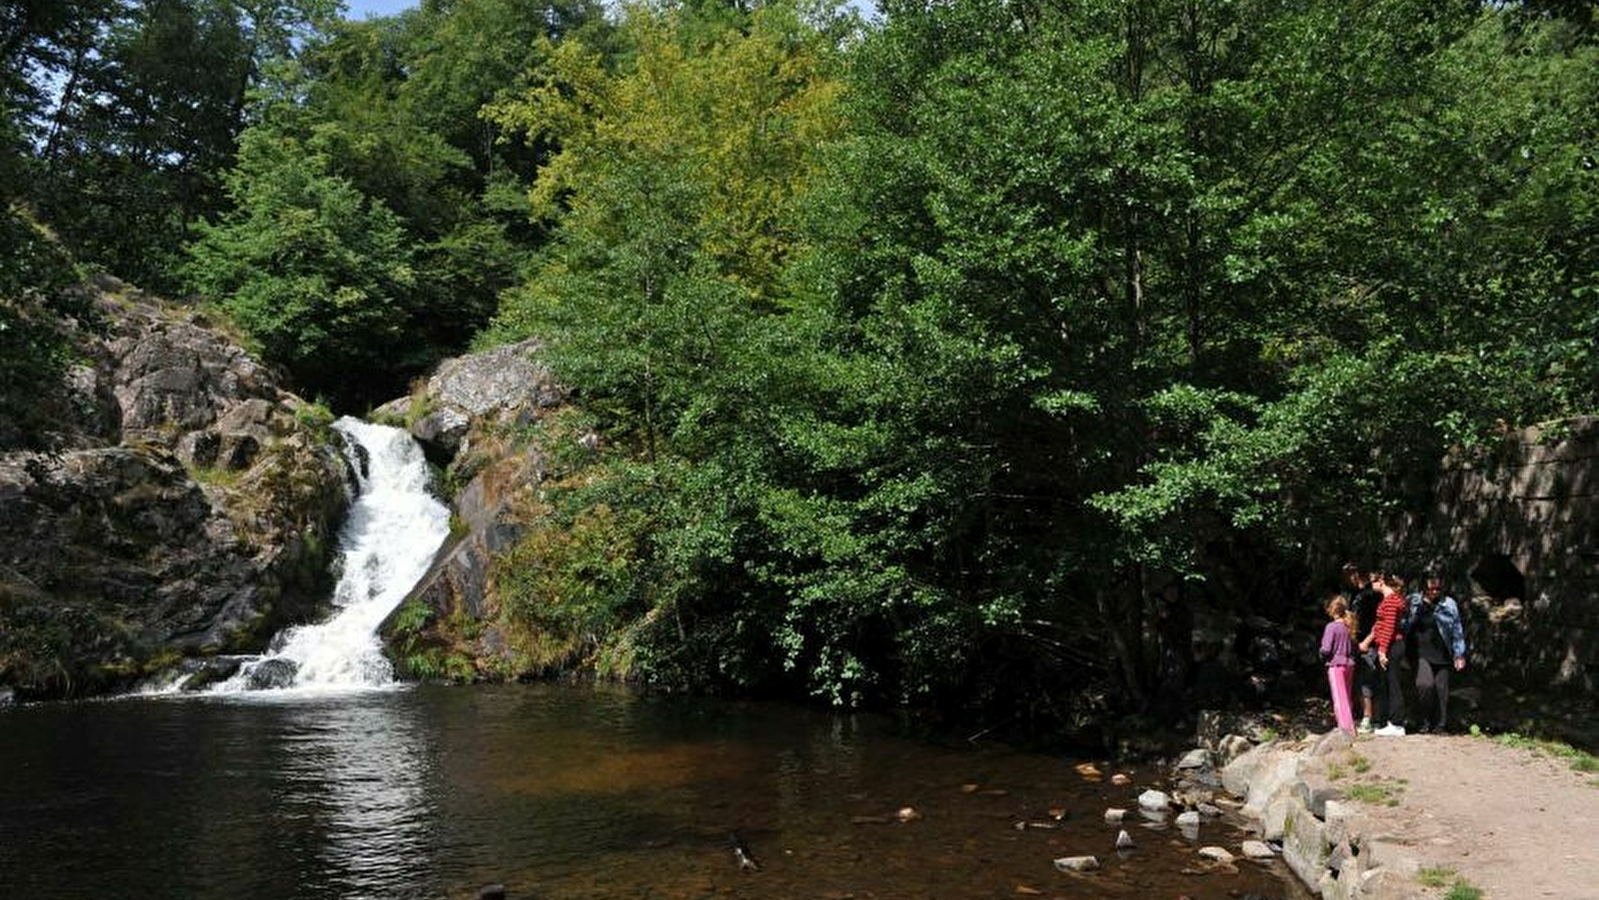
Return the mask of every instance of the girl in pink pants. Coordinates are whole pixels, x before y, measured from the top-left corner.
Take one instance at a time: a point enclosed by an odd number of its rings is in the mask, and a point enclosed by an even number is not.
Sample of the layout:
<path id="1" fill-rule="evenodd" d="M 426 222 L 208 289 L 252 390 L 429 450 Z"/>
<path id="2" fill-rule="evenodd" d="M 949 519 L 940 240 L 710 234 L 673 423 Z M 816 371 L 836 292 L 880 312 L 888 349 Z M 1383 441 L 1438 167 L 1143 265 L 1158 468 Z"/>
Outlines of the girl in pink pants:
<path id="1" fill-rule="evenodd" d="M 1334 595 L 1327 604 L 1326 611 L 1330 620 L 1323 632 L 1320 649 L 1322 657 L 1326 663 L 1333 708 L 1338 727 L 1351 735 L 1355 733 L 1355 723 L 1352 707 L 1352 692 L 1354 665 L 1352 636 L 1357 628 L 1356 618 L 1343 597 Z"/>

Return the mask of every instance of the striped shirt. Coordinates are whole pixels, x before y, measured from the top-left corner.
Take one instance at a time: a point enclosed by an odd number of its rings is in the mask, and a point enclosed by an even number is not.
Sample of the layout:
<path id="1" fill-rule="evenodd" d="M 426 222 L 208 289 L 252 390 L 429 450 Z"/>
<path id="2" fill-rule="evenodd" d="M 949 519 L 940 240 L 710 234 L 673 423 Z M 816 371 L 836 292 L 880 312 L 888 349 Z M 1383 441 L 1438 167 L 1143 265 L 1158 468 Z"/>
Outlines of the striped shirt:
<path id="1" fill-rule="evenodd" d="M 1400 593 L 1394 592 L 1383 597 L 1377 607 L 1375 623 L 1372 630 L 1376 645 L 1381 652 L 1386 654 L 1391 644 L 1397 639 L 1402 640 L 1403 636 L 1397 633 L 1400 619 L 1408 603 Z"/>

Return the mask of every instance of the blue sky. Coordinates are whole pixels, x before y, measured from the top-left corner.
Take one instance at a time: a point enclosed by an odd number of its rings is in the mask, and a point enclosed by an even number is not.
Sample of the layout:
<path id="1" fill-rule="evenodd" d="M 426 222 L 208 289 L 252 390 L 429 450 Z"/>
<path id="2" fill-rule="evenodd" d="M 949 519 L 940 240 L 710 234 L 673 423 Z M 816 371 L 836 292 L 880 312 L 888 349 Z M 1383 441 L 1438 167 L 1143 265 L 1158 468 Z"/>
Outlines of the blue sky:
<path id="1" fill-rule="evenodd" d="M 348 17 L 354 19 L 364 19 L 372 15 L 383 15 L 392 14 L 418 5 L 418 0 L 345 0 Z"/>
<path id="2" fill-rule="evenodd" d="M 353 19 L 363 19 L 373 15 L 383 15 L 392 14 L 418 5 L 419 0 L 345 0 L 347 16 Z M 856 0 L 853 5 L 870 15 L 874 7 L 871 0 Z"/>

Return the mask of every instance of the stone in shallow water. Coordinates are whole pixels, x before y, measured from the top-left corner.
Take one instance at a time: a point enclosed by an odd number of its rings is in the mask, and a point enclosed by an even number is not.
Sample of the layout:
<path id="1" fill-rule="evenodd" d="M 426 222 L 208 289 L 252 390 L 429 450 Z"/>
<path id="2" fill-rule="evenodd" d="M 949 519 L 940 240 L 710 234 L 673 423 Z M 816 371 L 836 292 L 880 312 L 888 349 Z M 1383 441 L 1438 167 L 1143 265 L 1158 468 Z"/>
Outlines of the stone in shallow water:
<path id="1" fill-rule="evenodd" d="M 1254 840 L 1244 841 L 1241 848 L 1244 856 L 1253 859 L 1270 859 L 1276 855 L 1273 851 L 1265 842 Z"/>
<path id="2" fill-rule="evenodd" d="M 1118 850 L 1126 850 L 1134 848 L 1136 845 L 1130 834 L 1125 830 L 1121 830 L 1118 835 L 1116 840 L 1115 847 Z"/>
<path id="3" fill-rule="evenodd" d="M 1120 823 L 1124 820 L 1127 810 L 1118 808 L 1109 808 L 1105 811 L 1104 820 L 1107 824 L 1115 824 Z"/>
<path id="4" fill-rule="evenodd" d="M 271 658 L 256 663 L 248 672 L 247 683 L 250 690 L 262 690 L 286 688 L 293 685 L 298 667 L 292 660 L 281 658 Z"/>
<path id="5" fill-rule="evenodd" d="M 1197 854 L 1202 858 L 1223 863 L 1230 862 L 1234 859 L 1233 854 L 1224 848 L 1217 846 L 1207 846 L 1199 849 Z"/>
<path id="6" fill-rule="evenodd" d="M 1169 807 L 1170 799 L 1166 793 L 1155 790 L 1147 790 L 1139 795 L 1138 802 L 1141 809 L 1154 812 L 1164 811 Z"/>
<path id="7" fill-rule="evenodd" d="M 1096 870 L 1100 867 L 1097 858 L 1091 855 L 1056 858 L 1053 865 L 1061 872 L 1083 872 Z"/>
<path id="8" fill-rule="evenodd" d="M 1177 817 L 1176 822 L 1179 827 L 1198 827 L 1200 823 L 1200 814 L 1196 811 L 1186 811 Z"/>

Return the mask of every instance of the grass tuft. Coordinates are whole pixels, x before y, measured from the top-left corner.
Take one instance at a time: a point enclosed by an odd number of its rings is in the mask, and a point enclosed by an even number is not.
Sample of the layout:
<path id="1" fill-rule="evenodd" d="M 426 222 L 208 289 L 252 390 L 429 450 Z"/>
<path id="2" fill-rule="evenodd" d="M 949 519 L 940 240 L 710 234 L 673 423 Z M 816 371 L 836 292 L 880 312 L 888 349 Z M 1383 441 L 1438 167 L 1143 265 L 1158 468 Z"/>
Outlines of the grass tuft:
<path id="1" fill-rule="evenodd" d="M 1562 742 L 1527 736 L 1514 732 L 1510 732 L 1489 738 L 1501 745 L 1549 756 L 1567 763 L 1575 771 L 1581 773 L 1599 772 L 1599 758 L 1592 754 Z M 1471 732 L 1474 736 L 1489 737 L 1476 727 L 1472 726 Z"/>
<path id="2" fill-rule="evenodd" d="M 1454 870 L 1446 867 L 1422 867 L 1417 874 L 1417 881 L 1424 886 L 1434 888 L 1440 888 L 1452 884 L 1456 879 L 1456 874 Z"/>
<path id="3" fill-rule="evenodd" d="M 1354 801 L 1377 805 L 1397 806 L 1399 802 L 1399 793 L 1401 789 L 1397 786 L 1389 783 L 1372 783 L 1351 785 L 1345 792 L 1347 798 Z"/>

